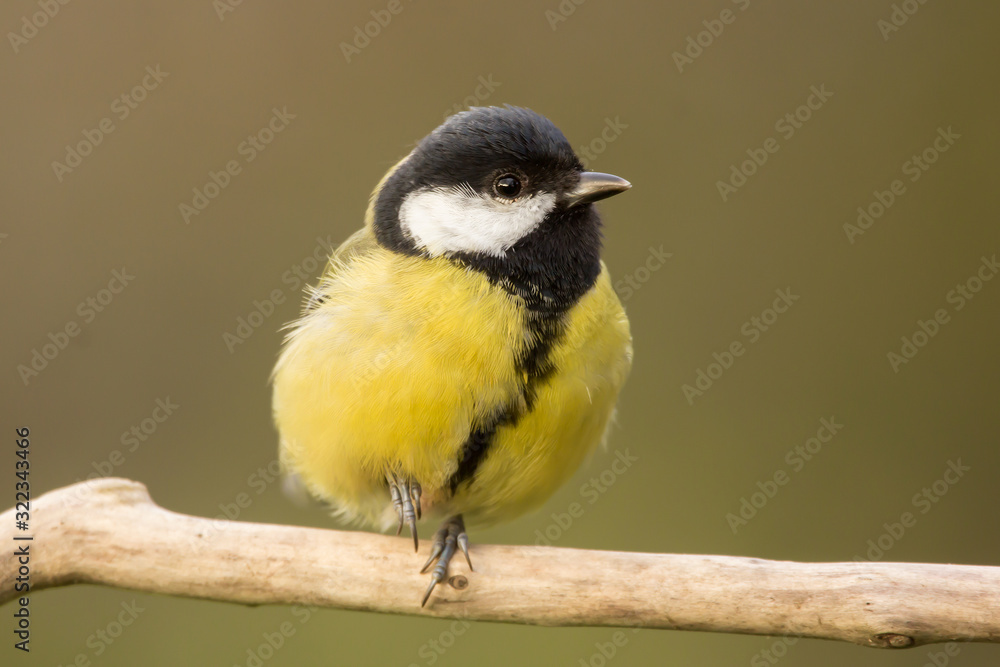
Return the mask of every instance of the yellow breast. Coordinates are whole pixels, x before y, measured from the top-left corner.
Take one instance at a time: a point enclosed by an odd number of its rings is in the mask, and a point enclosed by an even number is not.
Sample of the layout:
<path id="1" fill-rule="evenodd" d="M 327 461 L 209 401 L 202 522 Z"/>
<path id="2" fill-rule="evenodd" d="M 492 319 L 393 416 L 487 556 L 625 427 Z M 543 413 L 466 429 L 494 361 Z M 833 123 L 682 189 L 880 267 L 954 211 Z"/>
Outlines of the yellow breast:
<path id="1" fill-rule="evenodd" d="M 632 359 L 628 323 L 604 269 L 594 287 L 563 317 L 560 333 L 546 356 L 553 370 L 535 383 L 518 362 L 539 343 L 522 302 L 493 284 L 482 274 L 445 260 L 409 257 L 374 246 L 349 261 L 336 264 L 321 286 L 321 303 L 296 323 L 274 373 L 274 415 L 281 435 L 283 463 L 301 477 L 310 489 L 348 515 L 384 528 L 395 520 L 384 481 L 387 470 L 419 481 L 424 488 L 424 511 L 434 515 L 463 514 L 472 523 L 511 518 L 543 502 L 572 473 L 603 436 Z M 455 486 L 461 454 L 472 432 L 489 425 L 503 409 L 515 416 L 495 426 L 484 455 L 472 476 Z"/>

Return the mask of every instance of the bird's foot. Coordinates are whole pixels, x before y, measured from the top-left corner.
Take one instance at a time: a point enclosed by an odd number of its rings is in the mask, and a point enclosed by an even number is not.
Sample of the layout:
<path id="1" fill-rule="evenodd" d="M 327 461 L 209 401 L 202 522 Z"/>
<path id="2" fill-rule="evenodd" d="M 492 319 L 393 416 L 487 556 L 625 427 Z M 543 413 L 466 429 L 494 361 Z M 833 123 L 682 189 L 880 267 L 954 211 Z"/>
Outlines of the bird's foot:
<path id="1" fill-rule="evenodd" d="M 408 525 L 414 542 L 415 551 L 417 551 L 419 543 L 416 522 L 421 516 L 421 498 L 422 490 L 420 484 L 415 481 L 397 477 L 394 473 L 387 476 L 393 506 L 396 511 L 399 521 L 396 535 L 400 534 L 404 523 Z"/>
<path id="2" fill-rule="evenodd" d="M 447 574 L 448 566 L 457 549 L 461 549 L 471 570 L 472 566 L 468 551 L 468 540 L 462 516 L 456 515 L 445 521 L 434 537 L 430 557 L 421 570 L 424 574 L 437 561 L 432 573 L 431 582 L 423 598 L 421 605 L 423 608 L 437 584 L 444 580 Z"/>

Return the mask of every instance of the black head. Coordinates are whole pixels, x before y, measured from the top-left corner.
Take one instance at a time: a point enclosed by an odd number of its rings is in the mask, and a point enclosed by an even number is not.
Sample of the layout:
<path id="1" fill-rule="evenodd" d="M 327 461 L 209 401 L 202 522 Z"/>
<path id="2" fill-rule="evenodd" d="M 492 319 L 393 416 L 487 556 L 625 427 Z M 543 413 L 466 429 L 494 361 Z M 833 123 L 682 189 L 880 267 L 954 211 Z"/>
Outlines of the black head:
<path id="1" fill-rule="evenodd" d="M 631 185 L 617 177 L 585 171 L 565 137 L 549 120 L 528 109 L 512 107 L 484 107 L 456 114 L 426 137 L 387 179 L 373 201 L 374 231 L 381 244 L 397 252 L 447 257 L 480 270 L 537 309 L 566 309 L 591 287 L 600 270 L 600 221 L 592 202 L 625 190 Z"/>

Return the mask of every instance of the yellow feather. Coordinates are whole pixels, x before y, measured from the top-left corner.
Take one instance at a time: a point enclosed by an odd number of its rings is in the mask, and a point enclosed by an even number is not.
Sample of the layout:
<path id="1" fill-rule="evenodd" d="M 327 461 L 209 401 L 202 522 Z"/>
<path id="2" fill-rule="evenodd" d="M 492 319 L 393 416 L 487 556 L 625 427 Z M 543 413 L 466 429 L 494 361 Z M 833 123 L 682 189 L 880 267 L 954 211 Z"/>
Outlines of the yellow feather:
<path id="1" fill-rule="evenodd" d="M 629 371 L 632 354 L 628 322 L 603 265 L 597 284 L 568 312 L 568 327 L 549 354 L 556 371 L 538 386 L 533 408 L 511 426 L 501 426 L 475 476 L 452 496 L 447 484 L 471 430 L 489 420 L 499 407 L 520 400 L 524 377 L 514 361 L 529 346 L 523 302 L 490 283 L 482 273 L 458 266 L 443 258 L 410 257 L 380 247 L 367 224 L 337 251 L 304 316 L 294 324 L 274 373 L 274 416 L 281 435 L 282 461 L 318 496 L 329 501 L 345 515 L 384 529 L 397 520 L 384 483 L 387 470 L 421 482 L 425 515 L 444 516 L 462 513 L 468 522 L 483 524 L 512 518 L 541 504 L 568 478 L 605 435 L 618 392 Z"/>

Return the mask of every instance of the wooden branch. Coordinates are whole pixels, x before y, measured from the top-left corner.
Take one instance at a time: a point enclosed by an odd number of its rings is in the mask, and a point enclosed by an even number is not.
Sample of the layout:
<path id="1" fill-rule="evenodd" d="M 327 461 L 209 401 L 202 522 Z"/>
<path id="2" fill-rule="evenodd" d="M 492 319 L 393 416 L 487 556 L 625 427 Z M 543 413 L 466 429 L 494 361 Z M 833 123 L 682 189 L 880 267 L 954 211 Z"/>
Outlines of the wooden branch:
<path id="1" fill-rule="evenodd" d="M 30 545 L 30 590 L 80 583 L 99 584 L 140 591 L 250 604 L 288 604 L 541 625 L 622 626 L 838 639 L 872 647 L 901 648 L 943 641 L 1000 642 L 1000 567 L 897 563 L 797 563 L 734 557 L 629 553 L 528 546 L 472 545 L 471 554 L 476 571 L 470 573 L 461 558 L 453 560 L 451 580 L 438 587 L 425 610 L 418 605 L 429 577 L 417 573 L 425 555 L 414 555 L 411 540 L 375 534 L 213 520 L 177 514 L 154 505 L 142 483 L 110 478 L 72 485 L 31 501 L 31 541 L 16 541 L 14 509 L 0 515 L 0 536 L 6 545 L 0 556 L 0 603 L 19 597 L 14 586 L 19 566 L 13 553 L 18 545 Z"/>

